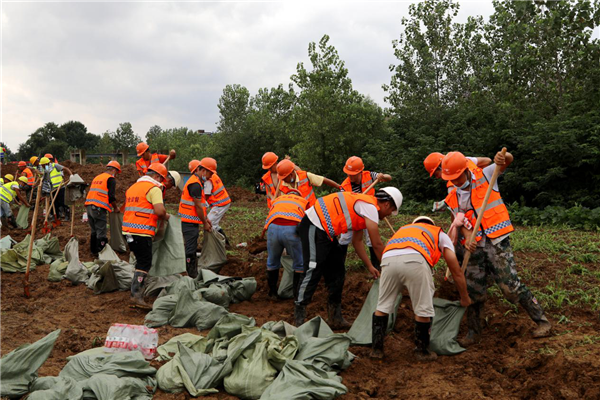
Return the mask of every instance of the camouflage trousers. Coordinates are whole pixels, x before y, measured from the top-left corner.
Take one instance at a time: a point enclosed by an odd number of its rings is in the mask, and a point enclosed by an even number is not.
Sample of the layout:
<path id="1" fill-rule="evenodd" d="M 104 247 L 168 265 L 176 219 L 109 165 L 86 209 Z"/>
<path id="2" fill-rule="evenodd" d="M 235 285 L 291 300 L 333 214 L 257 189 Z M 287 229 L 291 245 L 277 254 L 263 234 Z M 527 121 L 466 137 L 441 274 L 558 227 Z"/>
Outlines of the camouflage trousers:
<path id="1" fill-rule="evenodd" d="M 490 239 L 486 238 L 485 247 L 479 247 L 470 257 L 465 274 L 469 295 L 474 303 L 484 303 L 487 298 L 487 290 L 492 284 L 496 283 L 507 300 L 514 304 L 521 304 L 534 322 L 546 321 L 543 309 L 526 285 L 521 282 L 516 271 L 516 266 L 509 236 L 500 242 L 494 245 Z"/>

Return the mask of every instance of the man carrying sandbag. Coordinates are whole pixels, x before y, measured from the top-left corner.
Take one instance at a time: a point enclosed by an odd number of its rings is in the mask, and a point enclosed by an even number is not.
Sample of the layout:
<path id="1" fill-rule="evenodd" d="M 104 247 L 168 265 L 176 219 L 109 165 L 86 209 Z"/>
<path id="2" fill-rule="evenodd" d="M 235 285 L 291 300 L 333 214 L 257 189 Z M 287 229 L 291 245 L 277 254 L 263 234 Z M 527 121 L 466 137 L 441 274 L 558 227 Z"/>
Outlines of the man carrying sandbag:
<path id="1" fill-rule="evenodd" d="M 152 251 L 153 239 L 156 233 L 159 220 L 167 221 L 170 217 L 165 208 L 161 189 L 164 181 L 168 179 L 168 172 L 166 167 L 158 162 L 149 166 L 146 175 L 138 179 L 126 192 L 126 199 L 123 223 L 123 233 L 126 237 L 130 249 L 136 257 L 136 265 L 131 287 L 131 306 L 143 309 L 151 309 L 151 306 L 143 300 L 144 283 L 152 266 Z"/>
<path id="2" fill-rule="evenodd" d="M 418 361 L 432 361 L 437 358 L 437 354 L 429 351 L 430 333 L 434 311 L 433 298 L 435 290 L 433 279 L 433 268 L 439 259 L 443 256 L 452 274 L 461 298 L 461 305 L 466 308 L 470 303 L 465 278 L 458 263 L 452 242 L 448 235 L 428 217 L 422 216 L 415 219 L 412 224 L 406 225 L 399 229 L 388 242 L 383 252 L 381 263 L 382 269 L 380 283 L 378 304 L 372 320 L 372 358 L 383 358 L 383 344 L 388 322 L 388 315 L 393 312 L 396 298 L 401 291 L 406 287 L 410 296 L 415 317 L 415 354 Z"/>
<path id="3" fill-rule="evenodd" d="M 116 199 L 116 175 L 122 172 L 120 165 L 117 161 L 110 161 L 106 166 L 106 171 L 93 179 L 85 201 L 89 224 L 91 229 L 90 242 L 90 249 L 93 256 L 97 257 L 99 253 L 105 246 L 108 242 L 107 233 L 107 212 L 113 212 L 118 213 L 119 211 Z"/>
<path id="4" fill-rule="evenodd" d="M 13 200 L 19 204 L 21 204 L 30 207 L 25 194 L 27 186 L 27 178 L 23 176 L 14 181 L 10 181 L 4 184 L 0 188 L 0 218 L 7 221 L 13 228 L 17 228 L 17 223 L 11 209 L 10 205 Z"/>

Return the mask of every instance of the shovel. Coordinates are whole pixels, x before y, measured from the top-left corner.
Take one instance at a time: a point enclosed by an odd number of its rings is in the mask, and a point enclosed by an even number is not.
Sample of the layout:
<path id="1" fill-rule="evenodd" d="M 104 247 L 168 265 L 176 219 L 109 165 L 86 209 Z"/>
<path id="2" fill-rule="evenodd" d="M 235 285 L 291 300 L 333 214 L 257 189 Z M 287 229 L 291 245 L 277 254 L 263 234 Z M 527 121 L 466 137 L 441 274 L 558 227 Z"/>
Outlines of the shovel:
<path id="1" fill-rule="evenodd" d="M 52 197 L 52 199 L 51 203 L 46 212 L 45 220 L 44 221 L 44 225 L 41 232 L 45 234 L 51 232 L 52 228 L 48 228 L 48 220 L 50 213 L 50 209 L 54 209 L 54 204 L 60 190 L 64 182 L 63 180 L 55 192 L 54 197 Z M 56 216 L 56 212 L 54 212 L 55 218 Z M 54 225 L 54 223 L 53 223 L 53 227 L 58 225 Z"/>
<path id="2" fill-rule="evenodd" d="M 29 281 L 29 277 L 31 261 L 33 245 L 35 237 L 36 229 L 36 224 L 39 208 L 41 193 L 42 182 L 40 182 L 38 186 L 35 205 L 33 218 L 32 223 L 30 241 L 28 249 L 28 253 L 26 270 L 24 280 L 24 294 L 26 298 L 30 298 Z"/>

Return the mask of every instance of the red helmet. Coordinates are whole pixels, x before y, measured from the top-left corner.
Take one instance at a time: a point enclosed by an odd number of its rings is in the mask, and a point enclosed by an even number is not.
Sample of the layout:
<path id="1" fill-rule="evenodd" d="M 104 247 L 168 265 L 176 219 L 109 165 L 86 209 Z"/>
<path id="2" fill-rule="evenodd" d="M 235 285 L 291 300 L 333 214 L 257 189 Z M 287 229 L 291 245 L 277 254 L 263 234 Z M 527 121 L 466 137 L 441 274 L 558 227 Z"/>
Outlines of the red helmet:
<path id="1" fill-rule="evenodd" d="M 168 171 L 166 167 L 161 163 L 153 163 L 148 167 L 148 171 L 152 171 L 160 175 L 166 180 L 168 177 Z"/>
<path id="2" fill-rule="evenodd" d="M 19 161 L 18 163 L 18 167 L 26 167 L 26 162 L 24 161 Z"/>
<path id="3" fill-rule="evenodd" d="M 432 176 L 441 164 L 444 157 L 445 156 L 441 153 L 436 152 L 430 154 L 426 157 L 424 161 L 424 165 L 425 169 L 429 172 L 430 176 Z"/>
<path id="4" fill-rule="evenodd" d="M 119 173 L 121 172 L 121 168 L 120 164 L 116 161 L 111 161 L 105 166 L 108 167 L 112 167 L 116 169 Z"/>
<path id="5" fill-rule="evenodd" d="M 201 164 L 199 160 L 191 160 L 188 165 L 188 166 L 190 173 L 194 173 L 196 170 Z"/>
<path id="6" fill-rule="evenodd" d="M 270 169 L 278 160 L 278 156 L 275 153 L 271 152 L 268 152 L 263 155 L 262 160 L 262 168 L 268 170 L 266 169 Z"/>
<path id="7" fill-rule="evenodd" d="M 462 153 L 458 152 L 449 152 L 444 158 L 442 162 L 442 178 L 447 181 L 456 179 L 464 172 L 467 167 L 467 159 Z"/>
<path id="8" fill-rule="evenodd" d="M 55 158 L 51 155 L 53 154 L 47 153 L 43 156 L 49 159 L 52 159 Z"/>
<path id="9" fill-rule="evenodd" d="M 349 175 L 355 175 L 363 171 L 364 169 L 364 164 L 361 158 L 356 156 L 352 156 L 347 160 L 345 165 L 343 169 L 344 172 Z"/>
<path id="10" fill-rule="evenodd" d="M 280 180 L 284 179 L 288 176 L 293 172 L 295 168 L 295 164 L 290 160 L 285 159 L 278 163 L 277 168 L 277 175 Z"/>
<path id="11" fill-rule="evenodd" d="M 212 172 L 212 173 L 216 173 L 217 171 L 217 163 L 215 159 L 208 157 L 204 158 L 200 161 L 200 166 Z"/>

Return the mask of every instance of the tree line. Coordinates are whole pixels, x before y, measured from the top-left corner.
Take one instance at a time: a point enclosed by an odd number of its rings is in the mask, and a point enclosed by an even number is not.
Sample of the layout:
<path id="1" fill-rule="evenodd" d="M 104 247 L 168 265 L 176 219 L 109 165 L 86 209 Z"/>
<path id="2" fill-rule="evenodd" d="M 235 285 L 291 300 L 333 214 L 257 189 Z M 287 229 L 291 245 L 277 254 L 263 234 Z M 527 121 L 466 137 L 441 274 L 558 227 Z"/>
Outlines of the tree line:
<path id="1" fill-rule="evenodd" d="M 397 62 L 390 66 L 390 81 L 384 84 L 386 109 L 354 89 L 345 64 L 327 35 L 308 46 L 309 65 L 299 63 L 289 82 L 252 93 L 241 84 L 230 84 L 225 87 L 218 103 L 220 118 L 214 135 L 200 134 L 185 127 L 164 130 L 156 125 L 145 136 L 151 147 L 159 150 L 178 149 L 178 158 L 169 166 L 186 171 L 189 159 L 211 155 L 219 161 L 219 173 L 227 183 L 249 186 L 257 182 L 262 174 L 259 161 L 264 151 L 273 151 L 282 157 L 287 154 L 301 167 L 339 181 L 345 178 L 341 167 L 350 155 L 360 155 L 368 169 L 391 174 L 395 184 L 417 201 L 442 198 L 444 185 L 429 178 L 421 163 L 430 152 L 458 150 L 468 155 L 492 157 L 504 145 L 516 158 L 502 179 L 503 198 L 531 207 L 543 207 L 551 205 L 597 207 L 600 202 L 600 41 L 593 37 L 593 28 L 600 26 L 600 5 L 598 0 L 526 1 L 494 1 L 494 12 L 487 21 L 482 17 L 469 17 L 466 22 L 456 22 L 460 4 L 451 0 L 429 0 L 409 6 L 409 16 L 401 20 L 402 34 L 391 45 Z M 19 149 L 19 155 L 36 153 L 38 140 L 60 149 L 60 139 L 47 141 L 59 128 L 67 138 L 78 123 L 72 121 L 59 127 L 48 124 L 34 133 Z M 135 146 L 138 137 L 122 123 L 119 129 L 96 136 L 96 147 Z M 76 147 L 76 139 L 64 139 L 66 146 Z M 84 141 L 90 150 L 90 136 Z M 79 128 L 77 136 L 88 132 Z"/>

